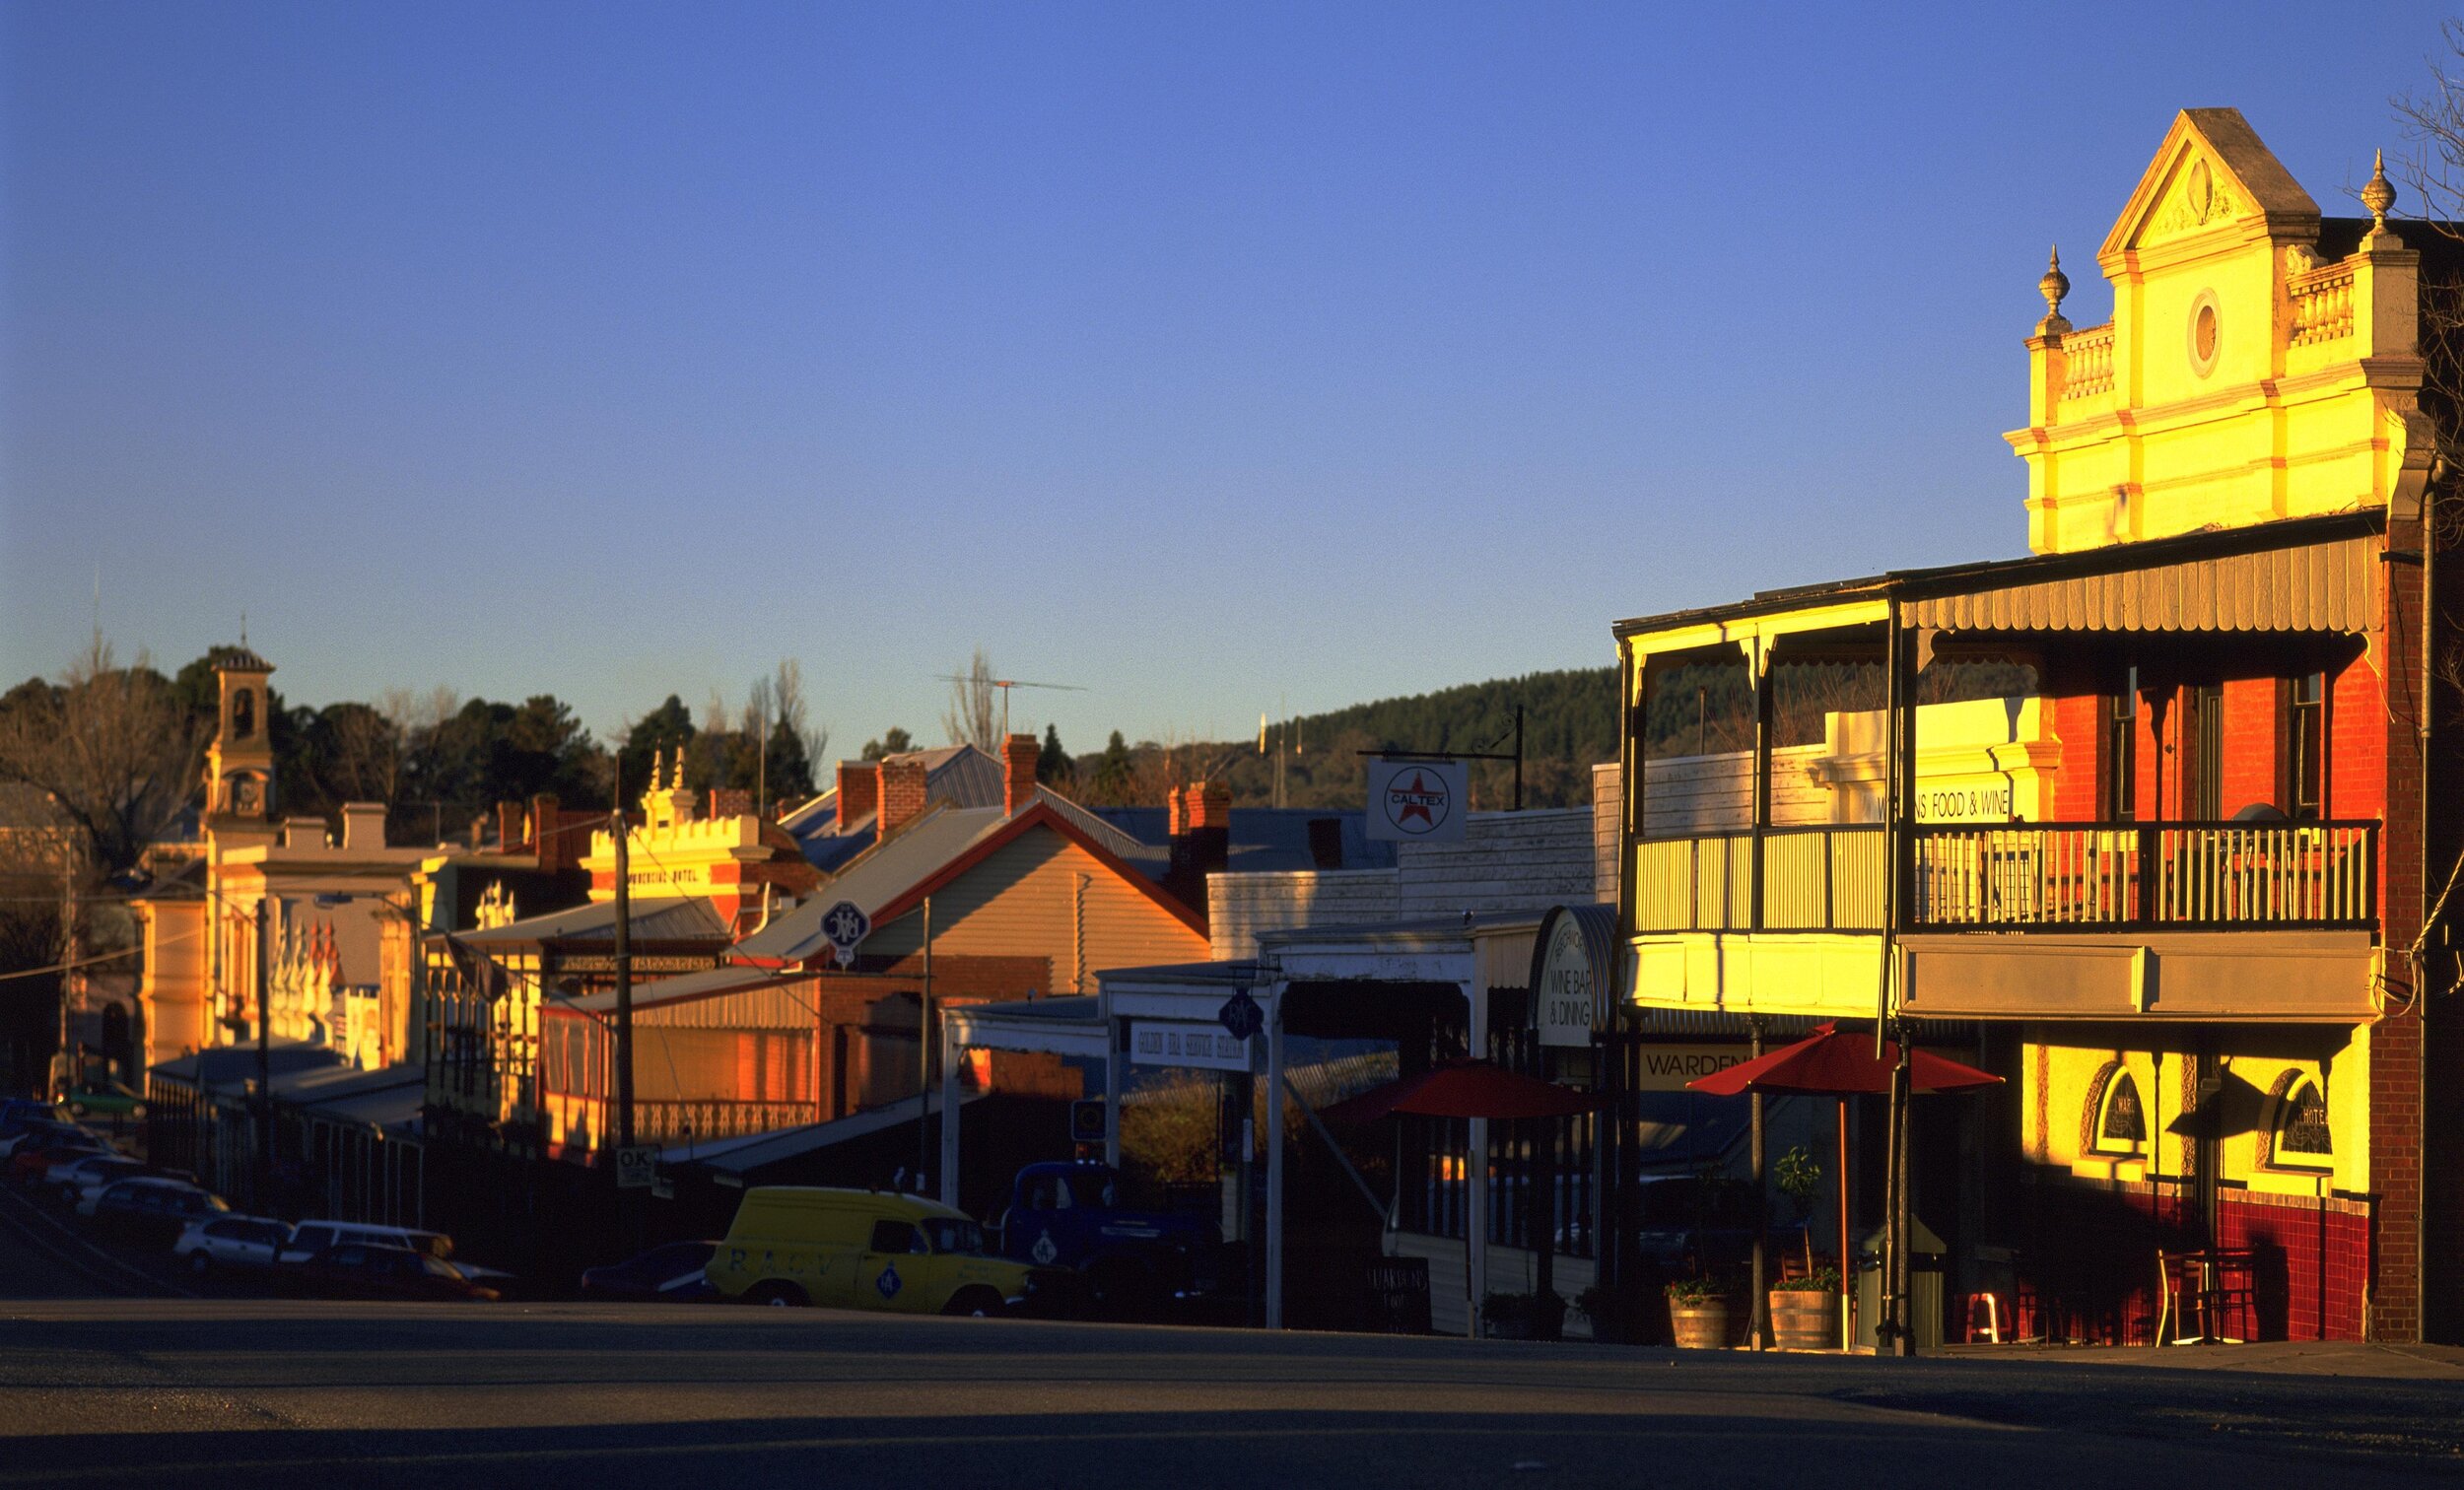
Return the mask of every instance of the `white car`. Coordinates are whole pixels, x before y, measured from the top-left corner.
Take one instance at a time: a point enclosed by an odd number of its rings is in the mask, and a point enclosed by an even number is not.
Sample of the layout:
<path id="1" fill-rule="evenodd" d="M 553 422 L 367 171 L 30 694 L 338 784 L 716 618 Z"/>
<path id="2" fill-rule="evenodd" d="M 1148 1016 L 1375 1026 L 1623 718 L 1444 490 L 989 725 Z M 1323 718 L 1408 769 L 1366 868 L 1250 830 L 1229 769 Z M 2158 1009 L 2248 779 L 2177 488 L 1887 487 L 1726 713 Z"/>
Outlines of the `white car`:
<path id="1" fill-rule="evenodd" d="M 450 1238 L 433 1231 L 376 1224 L 313 1220 L 299 1223 L 281 1249 L 279 1259 L 283 1264 L 305 1262 L 332 1247 L 357 1244 L 407 1249 L 442 1259 L 450 1259 L 453 1251 Z"/>
<path id="2" fill-rule="evenodd" d="M 101 1189 L 117 1181 L 141 1177 L 147 1173 L 148 1167 L 144 1162 L 114 1153 L 104 1153 L 53 1166 L 44 1175 L 43 1185 L 59 1203 L 77 1208 L 79 1214 L 93 1215 L 90 1202 Z"/>
<path id="3" fill-rule="evenodd" d="M 293 1229 L 285 1222 L 269 1218 L 227 1215 L 191 1220 L 171 1246 L 173 1257 L 199 1276 L 219 1268 L 266 1268 L 274 1265 Z"/>

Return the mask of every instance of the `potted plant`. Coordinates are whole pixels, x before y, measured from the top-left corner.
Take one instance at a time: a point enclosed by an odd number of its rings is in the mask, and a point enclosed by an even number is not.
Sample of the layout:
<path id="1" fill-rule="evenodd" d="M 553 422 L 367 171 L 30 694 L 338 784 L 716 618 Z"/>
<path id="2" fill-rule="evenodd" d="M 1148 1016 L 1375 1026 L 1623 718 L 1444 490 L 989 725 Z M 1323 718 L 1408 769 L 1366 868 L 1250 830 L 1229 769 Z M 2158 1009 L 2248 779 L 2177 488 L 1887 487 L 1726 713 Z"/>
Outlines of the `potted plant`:
<path id="1" fill-rule="evenodd" d="M 1801 1277 L 1776 1283 L 1768 1292 L 1768 1304 L 1773 1342 L 1779 1349 L 1817 1350 L 1832 1348 L 1838 1341 L 1838 1309 L 1839 1273 L 1827 1264 Z"/>
<path id="2" fill-rule="evenodd" d="M 1724 1289 L 1712 1279 L 1698 1276 L 1671 1281 L 1666 1287 L 1673 1342 L 1680 1348 L 1726 1348 L 1730 1342 L 1730 1302 Z"/>

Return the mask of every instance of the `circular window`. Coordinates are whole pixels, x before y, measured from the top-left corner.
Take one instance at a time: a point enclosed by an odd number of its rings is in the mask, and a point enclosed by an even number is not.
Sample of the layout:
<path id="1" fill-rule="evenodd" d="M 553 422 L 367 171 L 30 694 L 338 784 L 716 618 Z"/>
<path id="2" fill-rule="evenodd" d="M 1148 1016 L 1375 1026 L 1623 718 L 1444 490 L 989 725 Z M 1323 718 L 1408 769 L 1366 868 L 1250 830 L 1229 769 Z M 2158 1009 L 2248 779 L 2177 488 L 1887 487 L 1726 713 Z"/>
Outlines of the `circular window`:
<path id="1" fill-rule="evenodd" d="M 2220 318 L 2214 291 L 2203 292 L 2194 303 L 2189 323 L 2189 350 L 2193 369 L 2201 376 L 2207 376 L 2214 369 L 2220 345 Z"/>

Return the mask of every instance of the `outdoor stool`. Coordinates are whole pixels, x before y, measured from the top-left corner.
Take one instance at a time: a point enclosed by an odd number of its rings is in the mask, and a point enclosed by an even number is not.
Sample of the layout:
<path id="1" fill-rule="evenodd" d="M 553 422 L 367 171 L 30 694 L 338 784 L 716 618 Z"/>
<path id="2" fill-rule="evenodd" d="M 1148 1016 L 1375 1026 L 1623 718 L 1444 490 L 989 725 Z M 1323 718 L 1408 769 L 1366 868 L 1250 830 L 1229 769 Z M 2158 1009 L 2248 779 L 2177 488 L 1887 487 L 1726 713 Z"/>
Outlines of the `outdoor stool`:
<path id="1" fill-rule="evenodd" d="M 1964 1343 L 1976 1343 L 1980 1308 L 1984 1318 L 1984 1327 L 1989 1343 L 2004 1343 L 2003 1325 L 2004 1308 L 1999 1295 L 1991 1290 L 1968 1294 L 1967 1303 Z"/>

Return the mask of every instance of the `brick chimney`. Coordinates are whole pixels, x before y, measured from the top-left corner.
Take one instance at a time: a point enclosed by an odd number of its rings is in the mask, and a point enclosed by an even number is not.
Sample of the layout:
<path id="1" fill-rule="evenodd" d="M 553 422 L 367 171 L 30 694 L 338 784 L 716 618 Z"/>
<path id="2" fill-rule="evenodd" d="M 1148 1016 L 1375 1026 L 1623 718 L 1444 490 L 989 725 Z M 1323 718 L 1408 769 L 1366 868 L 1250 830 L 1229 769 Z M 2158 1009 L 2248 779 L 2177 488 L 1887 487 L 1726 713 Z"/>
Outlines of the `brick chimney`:
<path id="1" fill-rule="evenodd" d="M 839 833 L 846 832 L 850 824 L 873 814 L 878 804 L 879 782 L 877 762 L 841 760 L 837 768 L 836 822 Z"/>
<path id="2" fill-rule="evenodd" d="M 924 809 L 926 798 L 926 770 L 922 760 L 911 756 L 884 760 L 878 766 L 879 795 L 879 837 L 885 838 L 919 817 Z"/>
<path id="3" fill-rule="evenodd" d="M 1001 754 L 1004 779 L 1004 813 L 1014 814 L 1034 799 L 1040 743 L 1033 733 L 1012 733 L 1004 739 Z"/>
<path id="4" fill-rule="evenodd" d="M 1227 869 L 1229 852 L 1229 825 L 1231 794 L 1227 783 L 1209 781 L 1173 789 L 1168 798 L 1168 818 L 1172 828 L 1169 866 L 1163 883 L 1166 890 L 1204 917 L 1208 910 L 1206 876 Z"/>
<path id="5" fill-rule="evenodd" d="M 523 803 L 509 800 L 496 803 L 498 851 L 509 854 L 518 852 L 528 841 L 529 835 Z"/>
<path id="6" fill-rule="evenodd" d="M 559 796 L 554 793 L 537 793 L 530 800 L 531 846 L 541 871 L 551 873 L 577 866 L 588 844 L 589 834 L 580 829 L 569 829 Z M 590 814 L 576 814 L 587 818 Z"/>
<path id="7" fill-rule="evenodd" d="M 750 815 L 753 811 L 753 793 L 745 788 L 711 788 L 709 794 L 709 810 L 706 817 L 714 820 Z"/>

